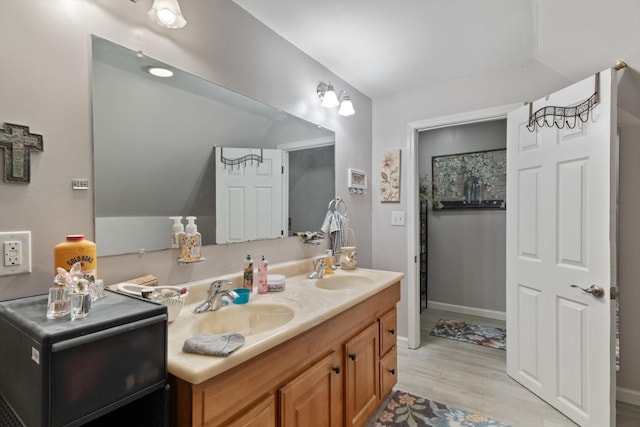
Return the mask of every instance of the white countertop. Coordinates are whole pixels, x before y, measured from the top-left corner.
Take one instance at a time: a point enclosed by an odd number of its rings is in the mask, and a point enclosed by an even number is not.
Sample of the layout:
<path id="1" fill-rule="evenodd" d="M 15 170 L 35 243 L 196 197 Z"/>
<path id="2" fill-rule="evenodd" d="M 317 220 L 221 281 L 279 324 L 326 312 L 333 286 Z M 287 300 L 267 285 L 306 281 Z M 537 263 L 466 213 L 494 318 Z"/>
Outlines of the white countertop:
<path id="1" fill-rule="evenodd" d="M 189 294 L 181 313 L 168 327 L 168 372 L 192 384 L 198 384 L 238 365 L 302 333 L 365 300 L 402 279 L 403 273 L 358 268 L 350 271 L 338 269 L 334 274 L 318 279 L 307 279 L 306 275 L 312 270 L 312 259 L 270 266 L 268 274 L 283 274 L 287 277 L 285 291 L 262 294 L 253 293 L 247 305 L 230 305 L 219 310 L 242 310 L 242 307 L 277 304 L 287 307 L 293 311 L 293 318 L 284 324 L 264 332 L 247 335 L 244 345 L 227 357 L 208 356 L 182 352 L 185 339 L 198 334 L 194 325 L 203 321 L 201 317 L 210 315 L 213 321 L 216 312 L 197 314 L 193 310 L 205 300 L 208 287 L 213 280 L 228 279 L 234 282 L 232 287 L 241 287 L 241 273 L 184 284 L 189 290 Z M 315 284 L 325 280 L 344 280 L 347 278 L 366 283 L 349 289 L 331 290 L 318 288 Z M 234 313 L 230 311 L 224 314 L 227 319 Z M 254 289 L 257 285 L 257 278 L 254 274 Z"/>

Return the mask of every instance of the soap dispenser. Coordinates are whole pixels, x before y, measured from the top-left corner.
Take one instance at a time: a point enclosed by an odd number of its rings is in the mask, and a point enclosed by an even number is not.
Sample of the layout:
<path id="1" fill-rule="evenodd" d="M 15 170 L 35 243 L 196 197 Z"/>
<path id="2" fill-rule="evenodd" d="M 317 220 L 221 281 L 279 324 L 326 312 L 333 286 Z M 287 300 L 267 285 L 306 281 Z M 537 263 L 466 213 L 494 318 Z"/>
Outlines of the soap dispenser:
<path id="1" fill-rule="evenodd" d="M 180 248 L 183 246 L 184 238 L 184 226 L 182 223 L 182 216 L 173 216 L 175 217 L 170 217 L 174 222 L 172 229 L 171 242 L 171 248 Z"/>
<path id="2" fill-rule="evenodd" d="M 191 262 L 201 260 L 201 234 L 197 231 L 197 227 L 195 223 L 196 217 L 194 216 L 186 216 L 187 222 L 188 222 L 185 229 L 184 241 L 182 249 L 182 260 L 186 262 Z"/>

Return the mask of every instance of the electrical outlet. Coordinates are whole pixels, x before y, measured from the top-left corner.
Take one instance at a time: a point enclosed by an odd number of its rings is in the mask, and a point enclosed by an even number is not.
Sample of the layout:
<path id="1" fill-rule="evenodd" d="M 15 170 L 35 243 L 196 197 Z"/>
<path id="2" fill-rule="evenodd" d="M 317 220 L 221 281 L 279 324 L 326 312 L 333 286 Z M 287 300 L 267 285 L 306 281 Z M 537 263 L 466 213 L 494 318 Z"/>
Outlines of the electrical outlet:
<path id="1" fill-rule="evenodd" d="M 394 226 L 404 226 L 405 224 L 405 212 L 403 211 L 392 211 L 391 221 L 391 225 Z"/>
<path id="2" fill-rule="evenodd" d="M 21 245 L 21 241 L 4 241 L 4 266 L 10 267 L 13 266 L 17 266 L 22 264 Z"/>
<path id="3" fill-rule="evenodd" d="M 19 231 L 17 232 L 0 232 L 0 247 L 3 253 L 3 261 L 0 265 L 0 276 L 4 276 L 18 274 L 31 273 L 31 235 L 30 231 Z"/>

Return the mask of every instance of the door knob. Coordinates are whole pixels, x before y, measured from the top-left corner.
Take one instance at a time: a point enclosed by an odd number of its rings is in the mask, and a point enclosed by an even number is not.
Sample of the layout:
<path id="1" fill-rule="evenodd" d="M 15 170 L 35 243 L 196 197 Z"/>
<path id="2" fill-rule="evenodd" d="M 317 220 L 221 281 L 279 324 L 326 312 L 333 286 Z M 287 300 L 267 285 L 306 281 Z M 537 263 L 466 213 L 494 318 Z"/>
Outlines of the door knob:
<path id="1" fill-rule="evenodd" d="M 356 359 L 356 354 L 354 353 L 350 354 L 349 353 L 349 358 L 353 361 L 357 360 Z"/>
<path id="2" fill-rule="evenodd" d="M 331 369 L 337 374 L 339 374 L 341 371 L 340 366 L 336 366 Z"/>
<path id="3" fill-rule="evenodd" d="M 583 288 L 577 285 L 571 285 L 571 287 L 580 289 L 585 292 L 595 297 L 600 298 L 604 296 L 605 292 L 603 287 L 598 285 L 592 285 L 588 288 Z"/>

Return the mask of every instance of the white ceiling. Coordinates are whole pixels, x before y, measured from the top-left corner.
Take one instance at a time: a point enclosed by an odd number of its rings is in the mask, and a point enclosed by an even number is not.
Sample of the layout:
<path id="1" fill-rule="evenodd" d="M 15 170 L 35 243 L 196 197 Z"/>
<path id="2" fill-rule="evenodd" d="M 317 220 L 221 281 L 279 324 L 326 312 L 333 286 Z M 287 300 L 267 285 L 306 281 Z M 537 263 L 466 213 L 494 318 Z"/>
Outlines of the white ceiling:
<path id="1" fill-rule="evenodd" d="M 640 60 L 640 0 L 313 0 L 233 0 L 269 27 L 365 94 L 373 99 L 419 87 L 533 61 L 537 61 L 569 79 L 576 80 L 614 64 L 615 59 Z"/>

